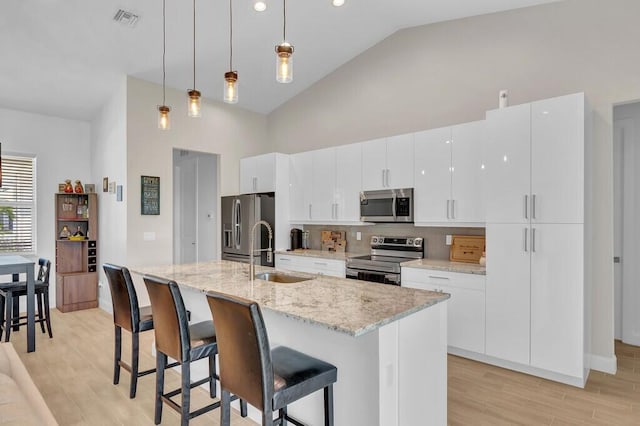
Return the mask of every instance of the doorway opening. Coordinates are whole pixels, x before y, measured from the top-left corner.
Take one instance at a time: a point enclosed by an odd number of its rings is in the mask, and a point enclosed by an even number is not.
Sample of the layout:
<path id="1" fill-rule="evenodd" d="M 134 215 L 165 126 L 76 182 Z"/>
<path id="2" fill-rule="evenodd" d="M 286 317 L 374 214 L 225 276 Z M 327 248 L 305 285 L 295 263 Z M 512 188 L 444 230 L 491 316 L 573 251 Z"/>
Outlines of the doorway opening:
<path id="1" fill-rule="evenodd" d="M 615 106 L 613 116 L 614 129 L 613 142 L 614 207 L 614 338 L 630 345 L 640 346 L 640 224 L 637 219 L 640 212 L 640 102 Z"/>
<path id="2" fill-rule="evenodd" d="M 174 246 L 173 255 L 175 264 L 199 262 L 218 258 L 218 236 L 217 215 L 219 210 L 218 205 L 218 177 L 219 155 L 173 148 L 173 198 L 174 202 L 173 223 Z"/>

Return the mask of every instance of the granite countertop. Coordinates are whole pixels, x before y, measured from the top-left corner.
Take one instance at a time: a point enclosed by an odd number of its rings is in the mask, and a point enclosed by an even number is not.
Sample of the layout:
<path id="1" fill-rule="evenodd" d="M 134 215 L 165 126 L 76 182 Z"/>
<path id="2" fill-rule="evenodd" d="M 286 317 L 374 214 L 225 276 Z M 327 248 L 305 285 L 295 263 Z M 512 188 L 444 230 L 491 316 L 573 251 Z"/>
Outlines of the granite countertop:
<path id="1" fill-rule="evenodd" d="M 345 261 L 347 258 L 359 255 L 361 255 L 357 253 L 345 252 L 335 252 L 318 250 L 308 249 L 298 249 L 291 251 L 283 250 L 279 250 L 275 252 L 276 254 L 291 255 L 306 257 L 312 257 L 319 258 Z"/>
<path id="2" fill-rule="evenodd" d="M 248 278 L 248 264 L 228 261 L 211 261 L 191 264 L 139 267 L 130 269 L 135 273 L 154 275 L 175 281 L 182 285 L 205 292 L 215 291 L 256 301 L 261 307 L 297 320 L 319 325 L 323 327 L 355 337 L 360 336 L 406 316 L 448 299 L 450 295 L 440 293 L 328 276 L 286 272 L 285 274 L 309 277 L 313 279 L 296 283 L 276 283 L 256 279 L 252 282 Z M 273 268 L 256 266 L 256 271 L 274 271 Z"/>
<path id="3" fill-rule="evenodd" d="M 407 267 L 423 269 L 428 269 L 445 271 L 471 274 L 486 275 L 486 266 L 480 266 L 482 265 L 472 263 L 456 262 L 445 260 L 429 259 L 425 258 L 423 259 L 414 260 L 401 263 L 401 267 Z"/>

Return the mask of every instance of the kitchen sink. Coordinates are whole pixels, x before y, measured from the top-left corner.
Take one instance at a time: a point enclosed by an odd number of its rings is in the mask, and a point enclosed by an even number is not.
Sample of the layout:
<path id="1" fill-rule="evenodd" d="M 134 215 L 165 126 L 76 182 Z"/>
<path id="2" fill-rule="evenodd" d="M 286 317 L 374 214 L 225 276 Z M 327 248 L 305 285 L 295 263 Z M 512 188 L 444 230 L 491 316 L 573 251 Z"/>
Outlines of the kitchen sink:
<path id="1" fill-rule="evenodd" d="M 255 274 L 255 278 L 258 279 L 279 283 L 295 283 L 312 279 L 313 278 L 293 275 L 276 272 L 264 272 Z"/>

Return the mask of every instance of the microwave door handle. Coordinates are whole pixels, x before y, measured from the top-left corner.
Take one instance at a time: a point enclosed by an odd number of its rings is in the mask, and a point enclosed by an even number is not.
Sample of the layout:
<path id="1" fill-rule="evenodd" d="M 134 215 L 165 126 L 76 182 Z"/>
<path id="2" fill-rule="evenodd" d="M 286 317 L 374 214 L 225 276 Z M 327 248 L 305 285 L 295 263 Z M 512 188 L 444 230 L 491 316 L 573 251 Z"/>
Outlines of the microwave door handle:
<path id="1" fill-rule="evenodd" d="M 397 199 L 397 195 L 394 191 L 392 202 L 392 213 L 395 221 L 397 215 L 396 208 Z"/>

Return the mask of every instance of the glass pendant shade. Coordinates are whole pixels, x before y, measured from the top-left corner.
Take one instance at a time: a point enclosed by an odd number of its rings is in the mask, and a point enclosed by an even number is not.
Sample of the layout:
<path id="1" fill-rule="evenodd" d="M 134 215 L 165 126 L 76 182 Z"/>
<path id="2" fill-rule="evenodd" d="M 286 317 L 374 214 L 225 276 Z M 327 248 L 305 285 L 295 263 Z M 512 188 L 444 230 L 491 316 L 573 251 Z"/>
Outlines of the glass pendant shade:
<path id="1" fill-rule="evenodd" d="M 197 118 L 201 117 L 201 93 L 195 89 L 188 91 L 188 116 L 193 118 Z"/>
<path id="2" fill-rule="evenodd" d="M 170 129 L 170 119 L 169 115 L 170 111 L 170 107 L 169 107 L 165 105 L 160 105 L 162 106 L 158 106 L 158 128 L 162 130 L 166 130 Z"/>
<path id="3" fill-rule="evenodd" d="M 238 87 L 237 83 L 238 75 L 236 71 L 230 71 L 225 73 L 224 98 L 224 102 L 227 103 L 234 104 L 238 102 Z"/>
<path id="4" fill-rule="evenodd" d="M 255 11 L 261 12 L 266 10 L 267 6 L 265 1 L 255 1 L 253 7 Z"/>
<path id="5" fill-rule="evenodd" d="M 276 80 L 281 83 L 290 83 L 292 80 L 292 55 L 294 50 L 293 46 L 286 42 L 284 42 L 275 48 L 277 55 L 277 59 Z"/>

